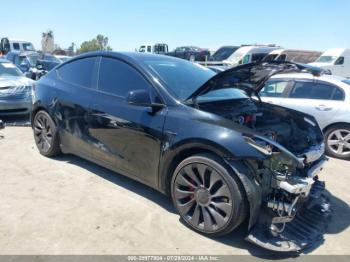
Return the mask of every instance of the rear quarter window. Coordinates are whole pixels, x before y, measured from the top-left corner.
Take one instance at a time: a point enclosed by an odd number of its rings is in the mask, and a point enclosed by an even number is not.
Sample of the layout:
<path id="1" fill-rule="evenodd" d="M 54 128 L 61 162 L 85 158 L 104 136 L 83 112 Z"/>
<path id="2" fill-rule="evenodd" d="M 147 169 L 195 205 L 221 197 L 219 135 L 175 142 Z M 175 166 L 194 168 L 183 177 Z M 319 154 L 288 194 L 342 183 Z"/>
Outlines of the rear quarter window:
<path id="1" fill-rule="evenodd" d="M 77 60 L 75 60 L 57 69 L 57 73 L 60 79 L 65 82 L 79 86 L 89 88 L 93 88 L 92 79 L 93 81 L 94 72 L 97 58 L 95 57 L 88 57 L 90 58 L 85 58 Z"/>

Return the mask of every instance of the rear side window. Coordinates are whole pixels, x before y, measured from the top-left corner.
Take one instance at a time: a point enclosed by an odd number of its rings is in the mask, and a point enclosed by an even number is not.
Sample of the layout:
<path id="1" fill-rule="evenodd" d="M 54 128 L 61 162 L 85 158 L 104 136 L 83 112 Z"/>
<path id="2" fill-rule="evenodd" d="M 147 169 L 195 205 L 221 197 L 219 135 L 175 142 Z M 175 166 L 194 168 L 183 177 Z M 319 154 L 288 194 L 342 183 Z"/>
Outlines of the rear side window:
<path id="1" fill-rule="evenodd" d="M 315 99 L 320 100 L 342 100 L 344 99 L 344 95 L 342 91 L 338 88 L 332 85 L 327 84 L 323 83 L 319 83 L 304 81 L 306 82 L 296 82 L 294 87 L 290 95 L 291 98 Z"/>
<path id="2" fill-rule="evenodd" d="M 73 61 L 57 69 L 58 76 L 65 82 L 84 87 L 89 88 L 93 88 L 92 84 L 92 80 L 96 63 L 96 57 L 88 57 L 90 58 L 85 58 Z"/>
<path id="3" fill-rule="evenodd" d="M 290 95 L 291 98 L 295 98 L 312 99 L 313 97 L 313 88 L 315 85 L 316 84 L 312 82 L 308 82 L 304 81 L 306 82 L 296 82 L 292 91 Z"/>
<path id="4" fill-rule="evenodd" d="M 13 49 L 16 50 L 20 50 L 20 46 L 19 43 L 13 43 Z"/>
<path id="5" fill-rule="evenodd" d="M 268 81 L 264 87 L 260 92 L 260 96 L 263 97 L 282 97 L 285 90 L 289 83 L 289 81 L 281 80 L 271 80 L 273 81 Z"/>
<path id="6" fill-rule="evenodd" d="M 149 87 L 148 83 L 138 71 L 126 63 L 116 59 L 110 58 L 102 58 L 99 73 L 99 90 L 121 97 L 125 98 L 130 91 L 142 89 L 149 91 Z"/>

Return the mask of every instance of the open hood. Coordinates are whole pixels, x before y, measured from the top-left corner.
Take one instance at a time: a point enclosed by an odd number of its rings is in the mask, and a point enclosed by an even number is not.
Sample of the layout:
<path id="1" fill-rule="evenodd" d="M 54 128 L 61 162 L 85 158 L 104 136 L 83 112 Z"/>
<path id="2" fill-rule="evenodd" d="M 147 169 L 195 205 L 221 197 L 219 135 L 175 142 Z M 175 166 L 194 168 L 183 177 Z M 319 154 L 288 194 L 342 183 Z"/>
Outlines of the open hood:
<path id="1" fill-rule="evenodd" d="M 231 68 L 214 76 L 205 83 L 188 97 L 187 100 L 190 100 L 214 90 L 229 88 L 237 88 L 245 90 L 249 95 L 258 93 L 264 86 L 266 81 L 270 79 L 273 75 L 280 73 L 292 73 L 305 71 L 316 75 L 324 73 L 323 69 L 302 64 L 298 64 L 290 62 L 263 62 L 261 63 L 251 63 Z"/>

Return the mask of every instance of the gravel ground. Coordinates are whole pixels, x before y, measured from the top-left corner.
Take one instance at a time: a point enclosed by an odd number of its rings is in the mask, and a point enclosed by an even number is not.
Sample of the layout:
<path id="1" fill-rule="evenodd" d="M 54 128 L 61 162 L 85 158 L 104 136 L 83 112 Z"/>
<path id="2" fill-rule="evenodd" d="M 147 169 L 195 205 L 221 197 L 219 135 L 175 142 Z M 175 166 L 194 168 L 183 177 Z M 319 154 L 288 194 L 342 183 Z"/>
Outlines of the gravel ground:
<path id="1" fill-rule="evenodd" d="M 257 256 L 263 256 L 269 253 L 244 241 L 245 228 L 241 227 L 228 236 L 216 239 L 207 238 L 188 229 L 182 224 L 169 199 L 156 191 L 136 182 L 74 156 L 62 156 L 55 159 L 49 159 L 40 155 L 35 147 L 32 135 L 32 130 L 28 127 L 8 127 L 0 131 L 4 137 L 0 142 L 0 193 L 0 254 L 203 254 L 221 255 L 250 254 Z M 350 237 L 350 212 L 349 208 L 350 198 L 350 162 L 331 159 L 326 166 L 323 178 L 327 184 L 327 188 L 332 195 L 334 217 L 325 236 L 325 241 L 319 243 L 312 249 L 306 251 L 307 254 L 341 255 L 350 253 L 349 243 Z"/>

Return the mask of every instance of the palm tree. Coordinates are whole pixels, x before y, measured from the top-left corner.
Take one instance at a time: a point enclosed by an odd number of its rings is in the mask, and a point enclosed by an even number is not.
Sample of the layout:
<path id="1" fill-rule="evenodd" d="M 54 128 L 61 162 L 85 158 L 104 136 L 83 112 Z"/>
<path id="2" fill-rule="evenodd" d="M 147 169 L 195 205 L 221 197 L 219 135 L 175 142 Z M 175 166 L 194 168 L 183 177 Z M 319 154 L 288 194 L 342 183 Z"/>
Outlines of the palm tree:
<path id="1" fill-rule="evenodd" d="M 50 49 L 53 49 L 54 42 L 53 37 L 54 39 L 54 35 L 52 30 L 47 30 L 47 31 L 42 33 L 42 51 L 45 52 L 50 51 L 50 52 L 54 51 Z"/>

